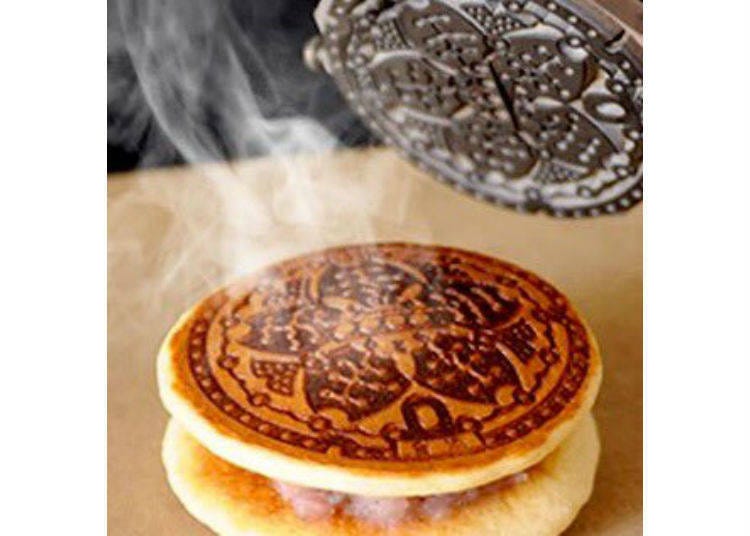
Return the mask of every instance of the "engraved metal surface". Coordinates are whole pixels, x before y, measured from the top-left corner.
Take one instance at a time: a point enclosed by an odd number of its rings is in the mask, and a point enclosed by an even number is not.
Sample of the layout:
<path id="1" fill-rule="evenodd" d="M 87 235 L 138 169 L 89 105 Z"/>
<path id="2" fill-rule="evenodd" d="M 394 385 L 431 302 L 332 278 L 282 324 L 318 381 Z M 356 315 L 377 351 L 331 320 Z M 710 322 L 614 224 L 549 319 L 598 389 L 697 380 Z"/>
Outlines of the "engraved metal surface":
<path id="1" fill-rule="evenodd" d="M 581 402 L 594 357 L 586 329 L 562 294 L 529 272 L 496 259 L 454 249 L 402 244 L 384 244 L 375 246 L 354 246 L 323 251 L 281 263 L 205 300 L 187 323 L 184 353 L 175 357 L 189 369 L 195 395 L 218 409 L 224 417 L 252 433 L 336 460 L 376 460 L 386 462 L 455 459 L 509 446 L 556 423 Z"/>
<path id="2" fill-rule="evenodd" d="M 322 33 L 315 56 L 334 77 L 352 106 L 376 133 L 442 180 L 481 199 L 530 212 L 543 211 L 555 216 L 578 217 L 614 213 L 631 208 L 642 200 L 642 90 L 641 59 L 633 34 L 584 1 L 434 0 L 323 0 L 315 14 Z"/>

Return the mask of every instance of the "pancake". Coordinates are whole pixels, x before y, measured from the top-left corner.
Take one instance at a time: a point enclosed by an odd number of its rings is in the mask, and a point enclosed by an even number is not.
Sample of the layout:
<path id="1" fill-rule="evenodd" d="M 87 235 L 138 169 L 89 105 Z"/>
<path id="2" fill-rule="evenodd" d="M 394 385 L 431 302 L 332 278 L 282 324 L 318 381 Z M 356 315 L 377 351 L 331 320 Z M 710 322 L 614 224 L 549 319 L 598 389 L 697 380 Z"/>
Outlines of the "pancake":
<path id="1" fill-rule="evenodd" d="M 498 536 L 557 535 L 567 528 L 591 494 L 599 452 L 599 443 L 593 418 L 588 415 L 558 449 L 531 471 L 527 482 L 480 497 L 474 502 L 454 511 L 451 515 L 438 521 L 416 520 L 385 530 L 341 513 L 328 520 L 313 522 L 300 520 L 290 506 L 283 501 L 265 477 L 246 471 L 220 459 L 203 447 L 172 419 L 168 426 L 163 445 L 163 458 L 170 484 L 181 501 L 190 513 L 217 533 L 226 536 L 304 535 L 315 536 L 363 536 L 383 534 L 394 536 L 419 536 L 426 535 L 475 536 L 483 534 Z"/>
<path id="2" fill-rule="evenodd" d="M 455 249 L 413 244 L 353 245 L 317 252 L 279 263 L 209 296 L 186 313 L 167 336 L 158 359 L 159 388 L 163 403 L 176 420 L 209 451 L 238 467 L 275 479 L 303 486 L 364 495 L 402 497 L 463 491 L 517 473 L 541 461 L 565 439 L 580 418 L 590 410 L 601 380 L 601 364 L 595 339 L 563 294 L 534 274 L 498 259 Z"/>

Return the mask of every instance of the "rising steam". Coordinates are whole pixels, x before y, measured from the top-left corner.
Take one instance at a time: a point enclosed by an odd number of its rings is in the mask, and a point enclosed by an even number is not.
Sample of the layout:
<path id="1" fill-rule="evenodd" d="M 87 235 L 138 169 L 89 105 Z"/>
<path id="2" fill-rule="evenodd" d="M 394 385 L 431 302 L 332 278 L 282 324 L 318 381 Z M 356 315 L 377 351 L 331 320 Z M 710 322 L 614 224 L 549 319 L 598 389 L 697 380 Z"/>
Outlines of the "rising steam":
<path id="1" fill-rule="evenodd" d="M 109 99 L 112 106 L 127 107 L 128 122 L 109 125 L 110 140 L 149 139 L 144 161 L 169 149 L 150 134 L 156 130 L 165 133 L 183 160 L 191 164 L 221 161 L 229 155 L 268 155 L 267 174 L 236 164 L 212 164 L 202 167 L 201 175 L 175 173 L 173 180 L 140 179 L 136 188 L 114 197 L 110 207 L 110 262 L 148 273 L 155 286 L 146 285 L 128 297 L 137 300 L 150 300 L 155 307 L 169 289 L 188 300 L 212 286 L 274 260 L 299 252 L 346 242 L 375 240 L 374 221 L 385 218 L 395 227 L 404 225 L 409 186 L 389 196 L 387 211 L 383 211 L 382 173 L 376 172 L 377 163 L 357 167 L 351 181 L 335 185 L 326 182 L 324 172 L 311 173 L 310 158 L 293 156 L 298 153 L 317 154 L 335 149 L 338 141 L 320 124 L 309 117 L 265 118 L 260 110 L 284 105 L 278 101 L 279 85 L 297 81 L 272 79 L 264 61 L 243 33 L 228 4 L 221 1 L 189 0 L 112 0 L 109 7 Z M 154 221 L 153 255 L 141 250 L 141 242 L 117 240 L 116 235 L 133 236 L 125 230 Z M 117 58 L 128 60 L 138 79 L 131 83 L 117 75 Z M 249 2 L 249 9 L 273 9 L 269 2 Z M 417 238 L 427 238 L 422 228 Z M 195 272 L 204 276 L 196 283 Z M 148 236 L 149 228 L 139 234 Z"/>

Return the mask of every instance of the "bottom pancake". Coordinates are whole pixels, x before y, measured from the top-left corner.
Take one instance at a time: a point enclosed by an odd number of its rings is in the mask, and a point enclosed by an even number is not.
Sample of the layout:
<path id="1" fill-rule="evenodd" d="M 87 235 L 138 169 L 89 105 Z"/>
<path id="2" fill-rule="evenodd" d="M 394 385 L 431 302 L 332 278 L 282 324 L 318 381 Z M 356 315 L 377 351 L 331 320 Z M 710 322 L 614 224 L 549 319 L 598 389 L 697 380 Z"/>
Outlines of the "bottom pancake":
<path id="1" fill-rule="evenodd" d="M 474 501 L 458 508 L 447 517 L 439 520 L 412 519 L 387 530 L 338 512 L 333 518 L 317 521 L 305 521 L 297 517 L 291 506 L 281 498 L 269 479 L 237 467 L 217 457 L 198 443 L 173 420 L 168 424 L 162 454 L 170 485 L 190 513 L 217 533 L 226 536 L 372 536 L 384 534 L 395 536 L 439 535 L 462 536 L 490 535 L 495 536 L 539 536 L 559 534 L 569 526 L 591 494 L 600 449 L 594 418 L 588 414 L 565 441 L 542 462 L 530 470 L 528 481 L 482 495 Z"/>

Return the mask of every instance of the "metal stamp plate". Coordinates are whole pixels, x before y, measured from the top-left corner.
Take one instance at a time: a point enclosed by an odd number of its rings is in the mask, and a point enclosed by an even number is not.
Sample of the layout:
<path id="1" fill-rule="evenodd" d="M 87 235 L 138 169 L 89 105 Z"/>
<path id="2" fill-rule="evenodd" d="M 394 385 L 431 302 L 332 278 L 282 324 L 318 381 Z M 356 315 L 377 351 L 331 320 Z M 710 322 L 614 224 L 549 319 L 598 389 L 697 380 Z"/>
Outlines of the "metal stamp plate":
<path id="1" fill-rule="evenodd" d="M 581 217 L 620 212 L 638 204 L 642 198 L 642 68 L 640 35 L 591 0 L 568 1 L 506 0 L 323 0 L 315 13 L 322 36 L 308 53 L 334 77 L 349 102 L 375 133 L 443 181 L 478 198 L 527 212 L 542 211 L 558 217 Z"/>

